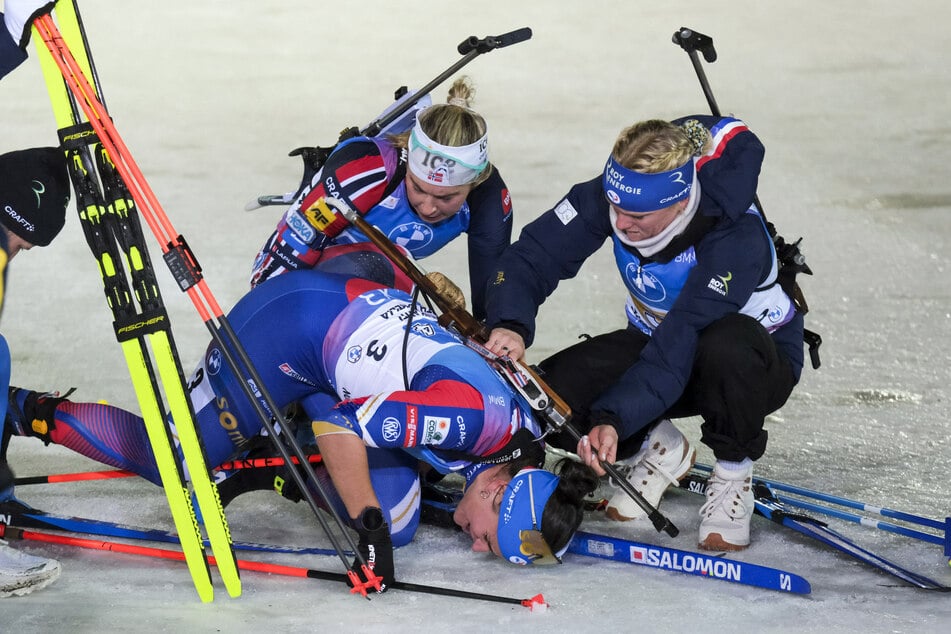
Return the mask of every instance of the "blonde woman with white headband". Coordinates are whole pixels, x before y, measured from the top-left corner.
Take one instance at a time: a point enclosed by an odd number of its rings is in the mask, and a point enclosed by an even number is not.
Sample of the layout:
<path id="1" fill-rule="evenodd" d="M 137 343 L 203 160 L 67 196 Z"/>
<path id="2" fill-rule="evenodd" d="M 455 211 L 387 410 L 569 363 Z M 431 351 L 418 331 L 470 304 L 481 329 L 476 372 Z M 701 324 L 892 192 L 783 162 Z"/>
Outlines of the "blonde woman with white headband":
<path id="1" fill-rule="evenodd" d="M 426 258 L 465 232 L 468 236 L 469 270 L 472 310 L 477 318 L 484 318 L 484 288 L 499 256 L 511 241 L 512 209 L 510 194 L 497 169 L 489 162 L 487 128 L 484 118 L 468 107 L 475 90 L 464 76 L 453 83 L 446 104 L 435 104 L 420 111 L 412 128 L 400 134 L 380 137 L 357 137 L 340 143 L 292 204 L 255 260 L 251 282 L 253 286 L 289 270 L 314 267 L 329 246 L 364 242 L 368 240 L 342 217 L 318 231 L 307 217 L 307 210 L 324 197 L 340 198 L 416 259 Z"/>

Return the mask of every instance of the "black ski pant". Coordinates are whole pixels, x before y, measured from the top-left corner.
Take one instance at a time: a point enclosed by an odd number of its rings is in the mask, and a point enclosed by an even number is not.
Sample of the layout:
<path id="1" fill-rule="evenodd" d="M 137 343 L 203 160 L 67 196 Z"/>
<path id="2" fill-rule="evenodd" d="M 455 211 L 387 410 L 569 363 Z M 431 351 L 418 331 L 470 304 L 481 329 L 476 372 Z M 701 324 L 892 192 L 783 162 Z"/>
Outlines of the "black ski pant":
<path id="1" fill-rule="evenodd" d="M 766 449 L 767 431 L 763 429 L 765 417 L 785 403 L 796 382 L 791 365 L 778 351 L 767 331 L 752 318 L 734 313 L 714 323 L 701 333 L 690 379 L 682 395 L 661 418 L 703 417 L 701 441 L 712 449 L 717 459 L 731 461 L 760 458 Z M 637 361 L 650 337 L 631 327 L 588 338 L 551 356 L 539 364 L 544 379 L 572 408 L 574 425 L 583 435 L 591 429 L 590 409 L 595 400 Z M 618 459 L 629 457 L 637 452 L 654 421 L 650 422 L 630 437 L 620 439 Z M 578 446 L 566 432 L 547 436 L 549 444 L 574 452 Z"/>

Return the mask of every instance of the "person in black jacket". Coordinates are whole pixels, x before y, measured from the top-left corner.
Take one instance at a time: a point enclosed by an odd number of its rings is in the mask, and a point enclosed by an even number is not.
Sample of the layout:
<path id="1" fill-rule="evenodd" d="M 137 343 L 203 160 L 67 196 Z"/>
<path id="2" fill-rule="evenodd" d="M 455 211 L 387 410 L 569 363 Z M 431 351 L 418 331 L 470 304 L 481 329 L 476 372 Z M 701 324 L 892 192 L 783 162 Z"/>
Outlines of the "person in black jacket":
<path id="1" fill-rule="evenodd" d="M 776 280 L 779 266 L 773 242 L 761 213 L 753 203 L 765 148 L 743 122 L 733 118 L 696 115 L 672 121 L 647 120 L 622 131 L 600 176 L 574 186 L 553 208 L 525 227 L 518 240 L 504 253 L 487 293 L 487 325 L 493 330 L 487 346 L 494 352 L 520 358 L 533 339 L 536 310 L 562 280 L 575 276 L 585 260 L 610 238 L 618 268 L 627 291 L 626 328 L 595 336 L 558 353 L 539 364 L 548 382 L 569 404 L 586 435 L 579 444 L 556 437 L 551 442 L 576 452 L 600 473 L 599 460 L 625 459 L 630 483 L 655 506 L 669 486 L 688 473 L 696 452 L 669 419 L 701 415 L 702 442 L 714 450 L 716 461 L 701 514 L 699 545 L 712 550 L 737 550 L 747 547 L 754 503 L 751 489 L 752 463 L 763 455 L 766 445 L 765 417 L 783 405 L 797 382 L 803 365 L 803 316 Z M 617 520 L 637 519 L 645 513 L 621 490 L 609 502 L 607 514 Z"/>

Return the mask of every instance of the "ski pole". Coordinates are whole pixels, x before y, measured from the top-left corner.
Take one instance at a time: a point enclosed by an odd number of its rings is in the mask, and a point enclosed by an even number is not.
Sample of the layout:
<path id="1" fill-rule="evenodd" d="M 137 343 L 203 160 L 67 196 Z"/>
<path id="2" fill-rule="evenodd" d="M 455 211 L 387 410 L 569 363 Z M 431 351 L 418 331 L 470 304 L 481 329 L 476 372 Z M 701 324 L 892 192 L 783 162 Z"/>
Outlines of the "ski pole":
<path id="1" fill-rule="evenodd" d="M 815 539 L 858 560 L 919 588 L 944 592 L 951 592 L 951 588 L 929 578 L 901 566 L 860 546 L 851 540 L 829 528 L 827 524 L 809 516 L 787 511 L 781 502 L 774 497 L 764 485 L 753 487 L 758 490 L 755 495 L 755 510 L 772 521 Z"/>
<path id="2" fill-rule="evenodd" d="M 148 557 L 179 561 L 184 561 L 184 554 L 180 551 L 108 541 L 76 537 L 28 530 L 16 527 L 0 524 L 0 538 L 26 540 Z M 389 587 L 407 591 L 520 605 L 533 609 L 544 609 L 548 606 L 542 594 L 526 599 L 520 599 L 420 584 L 396 581 Z M 348 575 L 344 574 L 259 561 L 239 560 L 238 567 L 243 570 L 286 576 L 318 579 L 345 583 L 349 581 Z M 210 564 L 216 565 L 215 557 L 209 557 Z"/>
<path id="3" fill-rule="evenodd" d="M 19 486 L 71 482 L 88 481 L 134 477 L 138 475 L 134 472 L 127 470 L 114 470 L 107 470 L 79 472 L 19 477 L 15 478 L 14 485 Z"/>
<path id="4" fill-rule="evenodd" d="M 951 566 L 951 515 L 942 521 L 884 507 L 877 506 L 769 479 L 756 478 L 772 490 L 794 494 L 888 518 L 938 530 L 943 536 L 936 536 L 923 532 L 905 528 L 889 522 L 879 521 L 820 505 L 809 505 L 805 502 L 786 496 L 778 496 L 786 503 L 822 513 L 845 520 L 937 544 L 943 546 L 944 555 L 948 558 Z"/>
<path id="5" fill-rule="evenodd" d="M 38 31 L 67 83 L 129 190 L 161 247 L 165 261 L 182 290 L 187 293 L 219 347 L 225 360 L 238 376 L 248 377 L 251 381 L 242 381 L 242 387 L 279 452 L 286 461 L 291 462 L 291 454 L 285 442 L 303 463 L 307 458 L 292 434 L 284 434 L 280 440 L 271 418 L 280 420 L 282 429 L 288 429 L 279 408 L 268 391 L 203 278 L 197 260 L 181 234 L 177 233 L 117 131 L 104 107 L 64 41 L 51 17 L 47 15 L 37 18 Z M 308 464 L 303 467 L 350 548 L 354 552 L 368 582 L 360 582 L 355 572 L 350 571 L 354 587 L 365 594 L 367 585 L 380 589 L 381 579 L 370 570 L 339 515 L 329 502 L 329 497 Z M 292 469 L 291 474 L 347 569 L 351 567 L 344 553 L 344 548 L 327 523 L 312 493 L 297 469 Z"/>
<path id="6" fill-rule="evenodd" d="M 756 512 L 773 522 L 791 529 L 816 540 L 864 563 L 922 589 L 935 590 L 942 592 L 951 592 L 951 588 L 893 562 L 862 547 L 848 538 L 832 530 L 826 523 L 807 515 L 792 512 L 786 508 L 783 501 L 776 497 L 765 484 L 754 478 L 753 489 Z M 689 474 L 681 482 L 681 486 L 694 493 L 705 495 L 707 483 L 703 478 L 694 474 Z"/>
<path id="7" fill-rule="evenodd" d="M 111 470 L 90 471 L 19 477 L 14 479 L 14 486 L 100 480 L 120 478 L 137 477 L 137 473 L 128 470 L 115 469 Z M 268 456 L 266 457 L 237 459 L 225 462 L 216 467 L 213 471 L 221 471 L 262 468 L 283 466 L 287 464 L 283 458 L 278 456 Z M 314 463 L 319 463 L 323 460 L 320 454 L 310 454 L 307 462 Z M 299 458 L 293 457 L 292 464 L 299 465 Z"/>
<path id="8" fill-rule="evenodd" d="M 552 428 L 569 433 L 576 442 L 581 440 L 581 435 L 570 423 L 571 407 L 530 367 L 523 363 L 506 358 L 499 358 L 481 345 L 487 341 L 489 335 L 484 325 L 465 310 L 456 306 L 442 294 L 432 281 L 397 247 L 389 239 L 341 200 L 336 198 L 328 198 L 325 202 L 337 210 L 375 245 L 428 296 L 434 301 L 441 311 L 438 321 L 444 326 L 453 328 L 464 337 L 474 341 L 479 345 L 470 346 L 489 360 L 549 423 Z M 643 509 L 657 531 L 676 537 L 679 533 L 679 529 L 643 497 L 612 464 L 599 460 L 602 468 L 617 481 L 623 490 Z M 526 389 L 534 388 L 532 394 L 526 393 Z"/>
<path id="9" fill-rule="evenodd" d="M 945 522 L 917 515 L 888 508 L 869 504 L 830 494 L 825 493 L 799 486 L 765 478 L 756 477 L 757 480 L 766 484 L 769 488 L 819 500 L 855 509 L 893 519 L 904 521 L 939 530 L 944 530 Z M 711 466 L 699 463 L 694 465 L 698 470 L 707 471 L 713 471 Z"/>
<path id="10" fill-rule="evenodd" d="M 940 536 L 909 528 L 885 521 L 871 519 L 858 514 L 833 508 L 823 505 L 809 502 L 774 493 L 775 498 L 784 504 L 827 515 L 841 520 L 866 526 L 935 544 L 944 545 L 946 540 Z"/>
<path id="11" fill-rule="evenodd" d="M 815 499 L 855 509 L 880 516 L 916 524 L 934 529 L 943 530 L 945 526 L 944 522 L 909 513 L 859 502 L 836 496 L 788 484 L 767 479 L 760 479 L 772 489 Z"/>
<path id="12" fill-rule="evenodd" d="M 875 506 L 769 479 L 754 477 L 754 481 L 765 486 L 777 500 L 785 504 L 820 513 L 843 520 L 943 546 L 945 556 L 951 557 L 951 517 L 946 518 L 944 522 L 916 515 Z M 781 491 L 826 502 L 875 514 L 938 530 L 941 534 L 935 535 L 887 522 L 876 520 L 823 505 L 810 503 L 803 500 L 776 493 Z M 705 485 L 702 475 L 689 475 L 681 485 L 695 492 L 700 492 Z M 713 470 L 710 466 L 698 463 L 694 465 L 697 470 L 707 472 Z"/>
<path id="13" fill-rule="evenodd" d="M 164 528 L 143 527 L 105 520 L 76 516 L 63 516 L 25 508 L 13 508 L 5 507 L 0 512 L 0 524 L 29 529 L 39 529 L 95 536 L 141 541 L 159 542 L 180 545 L 182 540 L 178 532 Z M 280 554 L 336 556 L 337 552 L 330 548 L 271 544 L 237 540 L 232 540 L 233 550 L 239 550 Z M 210 545 L 210 540 L 204 539 L 204 545 Z"/>

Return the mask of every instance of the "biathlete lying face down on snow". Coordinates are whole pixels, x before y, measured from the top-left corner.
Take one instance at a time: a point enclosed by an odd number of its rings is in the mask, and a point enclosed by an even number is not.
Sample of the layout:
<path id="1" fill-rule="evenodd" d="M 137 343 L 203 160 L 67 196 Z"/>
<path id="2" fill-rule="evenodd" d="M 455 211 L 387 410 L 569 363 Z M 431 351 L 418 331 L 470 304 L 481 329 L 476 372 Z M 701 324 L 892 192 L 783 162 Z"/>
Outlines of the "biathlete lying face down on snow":
<path id="1" fill-rule="evenodd" d="M 371 244 L 329 248 L 317 269 L 284 274 L 250 291 L 231 311 L 228 318 L 275 401 L 282 407 L 297 402 L 310 421 L 298 427 L 297 438 L 316 444 L 324 460 L 316 471 L 332 493 L 331 505 L 360 533 L 359 545 L 365 557 L 372 547 L 376 573 L 388 583 L 394 580 L 392 548 L 410 542 L 420 520 L 420 462 L 443 474 L 462 474 L 467 487 L 454 519 L 471 538 L 473 551 L 493 553 L 515 563 L 556 562 L 583 517 L 582 498 L 598 484 L 594 471 L 581 463 L 566 461 L 558 466 L 559 475 L 540 468 L 544 458 L 540 427 L 530 407 L 477 352 L 439 324 L 434 314 L 415 302 L 405 290 L 411 286 Z M 116 467 L 132 470 L 158 484 L 159 480 L 141 417 L 100 403 L 77 403 L 33 391 L 13 388 L 7 425 L 14 435 L 37 436 Z M 232 374 L 213 341 L 188 385 L 210 464 L 246 456 L 262 426 L 241 388 L 241 379 Z M 236 477 L 221 486 L 224 501 L 253 486 Z M 326 272 L 327 268 L 352 271 L 346 276 Z M 231 421 L 226 430 L 219 421 Z"/>
<path id="2" fill-rule="evenodd" d="M 338 198 L 418 260 L 430 256 L 463 233 L 468 233 L 469 276 L 473 315 L 479 320 L 485 317 L 484 302 L 486 283 L 500 255 L 511 241 L 512 209 L 510 194 L 496 167 L 489 162 L 487 128 L 484 118 L 468 108 L 473 89 L 465 77 L 458 79 L 450 88 L 448 103 L 433 105 L 406 115 L 392 126 L 395 133 L 371 137 L 355 137 L 340 143 L 303 188 L 257 256 L 252 271 L 251 286 L 287 271 L 314 267 L 326 246 L 368 241 L 366 237 L 341 218 L 322 216 L 318 202 L 330 197 Z"/>

